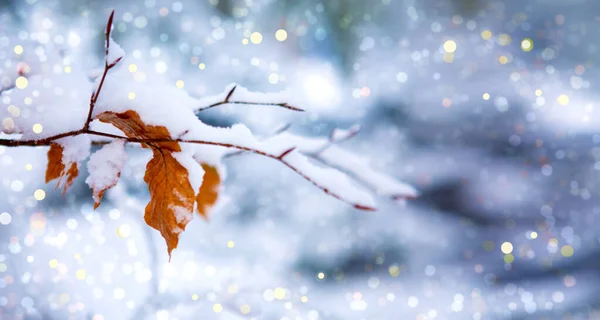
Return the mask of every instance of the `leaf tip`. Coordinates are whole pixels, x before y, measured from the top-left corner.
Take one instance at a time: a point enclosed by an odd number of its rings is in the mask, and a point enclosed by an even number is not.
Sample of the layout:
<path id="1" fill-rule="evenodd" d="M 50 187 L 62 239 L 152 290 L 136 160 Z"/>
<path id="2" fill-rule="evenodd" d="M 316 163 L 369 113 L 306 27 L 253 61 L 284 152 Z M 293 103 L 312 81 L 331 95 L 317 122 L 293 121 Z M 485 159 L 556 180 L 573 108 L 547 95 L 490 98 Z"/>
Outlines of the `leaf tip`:
<path id="1" fill-rule="evenodd" d="M 102 201 L 104 195 L 107 189 L 102 190 L 98 191 L 94 189 L 93 192 L 94 206 L 94 210 L 96 210 L 98 208 Z"/>
<path id="2" fill-rule="evenodd" d="M 179 235 L 175 233 L 174 238 L 170 237 L 165 237 L 166 242 L 167 246 L 167 250 L 169 258 L 169 262 L 171 261 L 172 255 L 173 250 L 177 248 L 178 246 L 179 239 Z"/>

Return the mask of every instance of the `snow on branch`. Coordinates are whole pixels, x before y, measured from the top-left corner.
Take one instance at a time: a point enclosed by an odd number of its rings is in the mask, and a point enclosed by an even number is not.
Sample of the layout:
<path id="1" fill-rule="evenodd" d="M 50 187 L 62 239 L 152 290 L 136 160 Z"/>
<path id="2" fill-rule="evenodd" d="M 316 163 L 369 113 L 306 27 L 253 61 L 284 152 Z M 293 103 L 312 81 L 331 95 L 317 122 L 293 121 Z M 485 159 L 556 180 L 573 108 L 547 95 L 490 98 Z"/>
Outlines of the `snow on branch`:
<path id="1" fill-rule="evenodd" d="M 338 143 L 348 140 L 357 135 L 360 130 L 360 126 L 355 125 L 346 130 L 342 129 L 334 129 L 328 138 L 319 137 L 314 138 L 299 136 L 288 132 L 289 125 L 288 125 L 277 131 L 275 135 L 263 140 L 263 143 L 269 143 L 293 145 L 298 152 L 316 160 L 326 165 L 340 170 L 346 173 L 360 183 L 367 186 L 379 196 L 389 197 L 395 200 L 404 199 L 410 199 L 418 196 L 418 191 L 410 185 L 397 180 L 373 169 L 370 165 L 368 159 L 356 155 L 340 147 Z M 241 154 L 238 152 L 227 154 L 227 157 Z"/>
<path id="2" fill-rule="evenodd" d="M 0 110 L 0 116 L 3 120 L 2 134 L 13 134 L 0 140 L 0 146 L 49 146 L 46 182 L 57 179 L 66 191 L 81 170 L 81 163 L 89 157 L 92 144 L 104 146 L 91 155 L 86 182 L 93 189 L 94 207 L 99 205 L 106 191 L 116 185 L 126 160 L 125 144 L 136 144 L 152 152 L 152 156 L 146 167 L 144 179 L 149 188 L 150 200 L 145 209 L 145 222 L 160 232 L 166 242 L 169 254 L 177 247 L 180 234 L 196 212 L 205 218 L 218 199 L 222 180 L 222 159 L 231 154 L 230 150 L 255 153 L 280 162 L 326 193 L 360 210 L 375 210 L 375 202 L 369 189 L 380 195 L 396 198 L 409 198 L 418 195 L 414 188 L 373 170 L 366 160 L 338 147 L 337 143 L 354 137 L 361 129 L 357 125 L 347 130 L 336 130 L 327 138 L 306 138 L 287 133 L 287 126 L 268 139 L 258 140 L 245 125 L 237 124 L 229 128 L 218 128 L 207 125 L 197 118 L 198 112 L 224 104 L 262 105 L 280 107 L 294 111 L 303 111 L 291 105 L 285 92 L 274 94 L 255 93 L 236 85 L 229 86 L 222 95 L 195 100 L 182 90 L 167 86 L 136 82 L 133 75 L 119 65 L 126 53 L 111 38 L 113 11 L 108 20 L 106 27 L 104 70 L 92 85 L 88 82 L 86 72 L 74 70 L 55 79 L 62 87 L 79 89 L 67 95 L 47 94 L 42 84 L 45 74 L 31 76 L 25 84 L 1 93 L 18 102 L 36 90 L 38 95 L 51 100 L 40 100 L 44 107 L 27 109 L 28 117 L 20 117 L 20 108 Z M 91 92 L 88 98 L 78 93 Z M 137 95 L 131 100 L 131 92 Z"/>
<path id="3" fill-rule="evenodd" d="M 286 102 L 276 102 L 279 101 L 288 101 L 287 92 L 273 93 L 252 92 L 238 85 L 232 84 L 221 94 L 204 98 L 200 100 L 201 107 L 196 109 L 196 113 L 218 106 L 228 104 L 251 105 L 276 106 L 295 111 L 304 111 L 303 109 L 295 107 Z"/>
<path id="4" fill-rule="evenodd" d="M 15 84 L 13 81 L 13 83 L 7 86 L 1 87 L 0 88 L 0 95 L 6 91 L 7 91 L 11 90 L 15 88 Z"/>
<path id="5" fill-rule="evenodd" d="M 331 133 L 329 137 L 329 140 L 333 143 L 337 143 L 345 141 L 350 139 L 354 137 L 359 133 L 361 129 L 361 125 L 355 124 L 357 125 L 354 125 L 348 129 L 343 129 L 335 128 Z"/>

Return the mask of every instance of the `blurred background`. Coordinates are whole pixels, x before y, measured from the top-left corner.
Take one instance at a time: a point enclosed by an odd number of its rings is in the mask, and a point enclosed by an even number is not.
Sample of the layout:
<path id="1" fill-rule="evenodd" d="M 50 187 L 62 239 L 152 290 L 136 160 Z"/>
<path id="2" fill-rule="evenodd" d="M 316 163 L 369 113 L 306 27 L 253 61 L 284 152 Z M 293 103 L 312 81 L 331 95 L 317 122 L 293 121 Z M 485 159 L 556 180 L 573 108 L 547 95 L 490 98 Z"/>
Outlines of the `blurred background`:
<path id="1" fill-rule="evenodd" d="M 282 124 L 292 123 L 291 132 L 312 136 L 326 135 L 334 128 L 362 124 L 362 133 L 342 145 L 370 159 L 373 167 L 414 185 L 422 195 L 402 206 L 381 198 L 378 212 L 361 212 L 328 196 L 280 164 L 258 156 L 243 155 L 226 159 L 227 174 L 221 201 L 207 222 L 196 218 L 188 226 L 169 264 L 163 238 L 143 222 L 143 209 L 149 198 L 143 175 L 147 154 L 132 147 L 121 181 L 95 212 L 84 172 L 65 197 L 44 182 L 47 148 L 0 148 L 0 319 L 284 319 L 600 319 L 600 204 L 597 199 L 600 177 L 600 117 L 596 111 L 600 22 L 600 2 L 588 0 L 426 0 L 168 0 L 4 0 L 0 2 L 0 81 L 3 86 L 14 82 L 20 62 L 27 62 L 34 72 L 54 68 L 57 74 L 77 67 L 92 72 L 103 65 L 104 26 L 112 8 L 116 10 L 114 38 L 128 54 L 129 69 L 142 79 L 163 78 L 199 97 L 221 92 L 232 81 L 256 91 L 273 92 L 287 88 L 305 101 L 306 114 L 257 106 L 225 106 L 201 113 L 202 120 L 217 127 L 243 122 L 257 134 L 270 135 Z"/>

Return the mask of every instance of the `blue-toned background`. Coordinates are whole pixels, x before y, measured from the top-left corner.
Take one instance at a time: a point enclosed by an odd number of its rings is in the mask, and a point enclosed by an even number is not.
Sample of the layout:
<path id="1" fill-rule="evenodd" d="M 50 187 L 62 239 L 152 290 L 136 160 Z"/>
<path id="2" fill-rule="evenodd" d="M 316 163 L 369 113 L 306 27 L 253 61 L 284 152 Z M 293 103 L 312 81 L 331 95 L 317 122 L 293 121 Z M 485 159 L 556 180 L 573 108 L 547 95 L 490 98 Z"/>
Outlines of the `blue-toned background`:
<path id="1" fill-rule="evenodd" d="M 282 124 L 292 123 L 291 132 L 312 135 L 327 135 L 332 128 L 362 124 L 363 132 L 343 145 L 370 159 L 373 167 L 415 185 L 423 195 L 403 206 L 379 198 L 379 212 L 362 212 L 329 197 L 277 162 L 249 154 L 226 160 L 225 200 L 206 222 L 198 218 L 189 224 L 169 264 L 163 238 L 143 222 L 143 209 L 149 197 L 143 178 L 146 155 L 135 149 L 129 150 L 129 161 L 121 181 L 97 211 L 92 210 L 91 192 L 81 176 L 65 197 L 44 182 L 45 148 L 0 149 L 0 319 L 284 319 L 600 319 L 600 203 L 598 198 L 600 175 L 600 116 L 597 110 L 598 59 L 600 48 L 600 2 L 589 0 L 492 1 L 488 0 L 212 0 L 78 1 L 12 0 L 0 2 L 0 82 L 12 82 L 18 45 L 26 49 L 21 58 L 40 61 L 45 57 L 92 70 L 102 66 L 104 26 L 111 9 L 116 9 L 114 38 L 136 62 L 139 77 L 161 77 L 174 84 L 180 80 L 193 97 L 219 93 L 231 81 L 265 93 L 288 88 L 308 101 L 305 114 L 264 107 L 228 106 L 203 112 L 202 120 L 221 127 L 242 121 L 258 134 L 269 135 Z M 33 197 L 38 188 L 47 193 L 41 202 Z"/>

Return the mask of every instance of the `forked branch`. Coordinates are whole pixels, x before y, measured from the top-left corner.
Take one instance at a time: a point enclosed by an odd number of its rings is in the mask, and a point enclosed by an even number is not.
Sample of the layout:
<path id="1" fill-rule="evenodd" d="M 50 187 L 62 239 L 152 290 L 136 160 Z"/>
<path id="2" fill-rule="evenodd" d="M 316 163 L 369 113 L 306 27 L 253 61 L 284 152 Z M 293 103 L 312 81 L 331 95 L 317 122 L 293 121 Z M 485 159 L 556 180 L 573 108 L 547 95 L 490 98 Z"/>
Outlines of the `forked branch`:
<path id="1" fill-rule="evenodd" d="M 281 107 L 289 110 L 303 112 L 305 109 L 298 108 L 290 105 L 286 102 L 280 102 L 276 103 L 272 102 L 245 101 L 235 100 L 231 100 L 231 96 L 232 97 L 238 85 L 232 87 L 223 100 L 216 102 L 204 107 L 202 107 L 196 110 L 196 113 L 210 109 L 219 106 L 227 104 L 248 105 L 255 105 L 272 106 Z"/>

